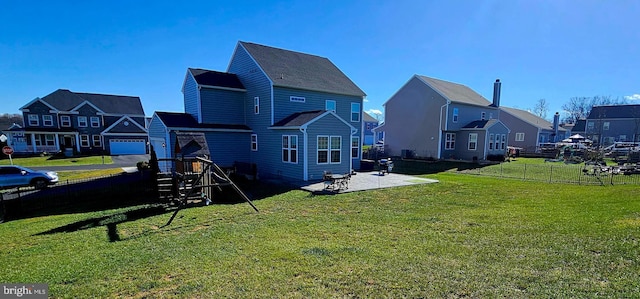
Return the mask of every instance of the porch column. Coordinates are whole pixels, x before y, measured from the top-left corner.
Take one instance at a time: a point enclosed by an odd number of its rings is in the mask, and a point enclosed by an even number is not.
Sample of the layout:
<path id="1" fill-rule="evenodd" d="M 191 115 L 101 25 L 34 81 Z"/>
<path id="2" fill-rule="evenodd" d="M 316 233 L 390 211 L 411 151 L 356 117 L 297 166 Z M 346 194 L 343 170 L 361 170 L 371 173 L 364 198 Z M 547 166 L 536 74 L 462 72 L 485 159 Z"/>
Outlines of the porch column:
<path id="1" fill-rule="evenodd" d="M 75 133 L 76 144 L 76 148 L 77 152 L 80 152 L 80 146 L 79 133 Z"/>
<path id="2" fill-rule="evenodd" d="M 57 150 L 59 151 L 61 150 L 59 144 L 60 144 L 59 141 L 59 135 L 60 134 L 56 133 L 53 135 L 55 136 L 54 139 L 54 144 Z"/>
<path id="3" fill-rule="evenodd" d="M 33 150 L 34 154 L 35 153 L 37 152 L 37 148 L 36 144 L 35 133 L 31 133 L 31 138 Z"/>

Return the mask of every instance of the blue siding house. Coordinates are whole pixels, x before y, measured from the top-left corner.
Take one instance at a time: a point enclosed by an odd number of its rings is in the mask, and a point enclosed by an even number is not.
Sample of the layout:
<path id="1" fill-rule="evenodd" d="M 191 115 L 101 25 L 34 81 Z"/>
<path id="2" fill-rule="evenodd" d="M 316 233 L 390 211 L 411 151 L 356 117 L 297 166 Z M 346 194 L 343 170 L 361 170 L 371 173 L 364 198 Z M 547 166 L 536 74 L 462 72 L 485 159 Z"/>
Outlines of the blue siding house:
<path id="1" fill-rule="evenodd" d="M 640 142 L 640 105 L 612 105 L 608 106 L 596 106 L 592 108 L 585 122 L 585 129 L 586 137 L 594 142 L 594 145 L 608 146 L 616 142 Z"/>
<path id="2" fill-rule="evenodd" d="M 365 112 L 363 114 L 363 145 L 372 145 L 377 141 L 375 137 L 374 139 L 374 134 L 373 129 L 377 127 L 379 123 L 377 119 L 374 118 L 369 114 Z"/>
<path id="3" fill-rule="evenodd" d="M 360 167 L 363 115 L 362 107 L 365 93 L 328 59 L 323 57 L 246 42 L 238 42 L 226 72 L 188 68 L 183 84 L 185 113 L 155 112 L 149 127 L 150 139 L 159 157 L 176 157 L 175 137 L 178 132 L 205 132 L 212 160 L 222 166 L 230 166 L 235 162 L 256 164 L 258 177 L 275 177 L 293 180 L 320 180 L 324 171 L 336 173 L 347 173 Z"/>

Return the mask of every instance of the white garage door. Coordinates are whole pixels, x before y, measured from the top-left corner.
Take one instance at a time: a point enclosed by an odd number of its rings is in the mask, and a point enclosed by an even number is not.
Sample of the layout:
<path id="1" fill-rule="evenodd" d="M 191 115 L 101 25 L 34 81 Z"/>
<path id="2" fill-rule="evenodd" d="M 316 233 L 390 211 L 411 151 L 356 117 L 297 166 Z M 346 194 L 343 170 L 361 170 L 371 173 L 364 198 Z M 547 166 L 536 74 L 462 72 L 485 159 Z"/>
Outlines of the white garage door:
<path id="1" fill-rule="evenodd" d="M 146 143 L 144 139 L 111 139 L 110 142 L 110 151 L 111 155 L 117 155 L 138 154 L 146 154 Z"/>

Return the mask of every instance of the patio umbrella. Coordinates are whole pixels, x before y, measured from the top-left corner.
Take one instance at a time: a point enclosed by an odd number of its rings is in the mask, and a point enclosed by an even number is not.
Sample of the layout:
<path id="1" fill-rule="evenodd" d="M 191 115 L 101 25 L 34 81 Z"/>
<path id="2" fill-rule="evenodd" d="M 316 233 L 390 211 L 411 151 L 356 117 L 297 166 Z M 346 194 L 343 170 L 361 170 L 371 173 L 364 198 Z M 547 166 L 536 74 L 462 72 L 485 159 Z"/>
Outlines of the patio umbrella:
<path id="1" fill-rule="evenodd" d="M 579 134 L 576 134 L 569 137 L 571 139 L 585 139 L 585 137 Z"/>

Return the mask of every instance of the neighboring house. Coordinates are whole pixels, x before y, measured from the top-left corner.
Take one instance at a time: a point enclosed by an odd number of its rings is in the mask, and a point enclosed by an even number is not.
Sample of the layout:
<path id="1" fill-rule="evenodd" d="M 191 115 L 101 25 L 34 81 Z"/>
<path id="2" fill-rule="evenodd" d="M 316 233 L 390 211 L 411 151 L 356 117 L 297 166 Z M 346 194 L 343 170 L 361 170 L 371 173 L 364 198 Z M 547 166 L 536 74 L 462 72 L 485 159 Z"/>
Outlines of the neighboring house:
<path id="1" fill-rule="evenodd" d="M 566 138 L 566 129 L 559 126 L 559 113 L 554 114 L 554 124 L 548 121 L 527 111 L 508 107 L 500 107 L 500 119 L 510 130 L 511 134 L 509 134 L 508 144 L 512 146 L 523 148 L 527 152 L 537 152 L 541 143 L 558 142 Z"/>
<path id="2" fill-rule="evenodd" d="M 509 130 L 499 119 L 500 83 L 497 79 L 494 88 L 494 100 L 490 102 L 467 86 L 419 75 L 415 75 L 385 103 L 385 123 L 376 129 L 376 132 L 384 132 L 384 146 L 386 154 L 405 157 L 414 155 L 418 157 L 442 159 L 485 160 L 492 155 L 505 155 Z"/>
<path id="3" fill-rule="evenodd" d="M 363 145 L 373 145 L 375 141 L 373 129 L 377 127 L 378 125 L 378 120 L 376 119 L 366 112 L 363 112 Z"/>
<path id="4" fill-rule="evenodd" d="M 567 130 L 568 130 L 567 134 L 571 136 L 572 135 L 578 134 L 584 136 L 586 136 L 586 119 L 580 119 L 576 121 L 574 122 L 576 123 L 562 125 Z"/>
<path id="5" fill-rule="evenodd" d="M 159 157 L 180 157 L 175 147 L 175 137 L 178 132 L 201 132 L 205 134 L 212 161 L 222 166 L 230 166 L 235 162 L 256 164 L 259 177 L 279 177 L 291 180 L 321 180 L 324 170 L 336 173 L 347 173 L 360 167 L 364 91 L 358 87 L 327 58 L 246 42 L 238 42 L 226 72 L 189 68 L 186 73 L 182 89 L 184 99 L 185 113 L 155 112 L 150 123 L 149 136 Z"/>
<path id="6" fill-rule="evenodd" d="M 11 145 L 17 153 L 34 153 L 63 151 L 70 154 L 109 154 L 113 155 L 134 154 L 143 154 L 147 153 L 148 134 L 145 126 L 145 116 L 139 97 L 84 93 L 73 92 L 65 89 L 59 89 L 42 98 L 37 98 L 26 104 L 21 109 L 24 119 L 24 127 L 15 127 L 8 131 Z"/>
<path id="7" fill-rule="evenodd" d="M 586 127 L 585 129 L 586 137 L 594 142 L 594 145 L 608 146 L 616 142 L 640 142 L 640 105 L 615 105 L 613 106 L 596 106 L 592 108 L 586 120 Z"/>

